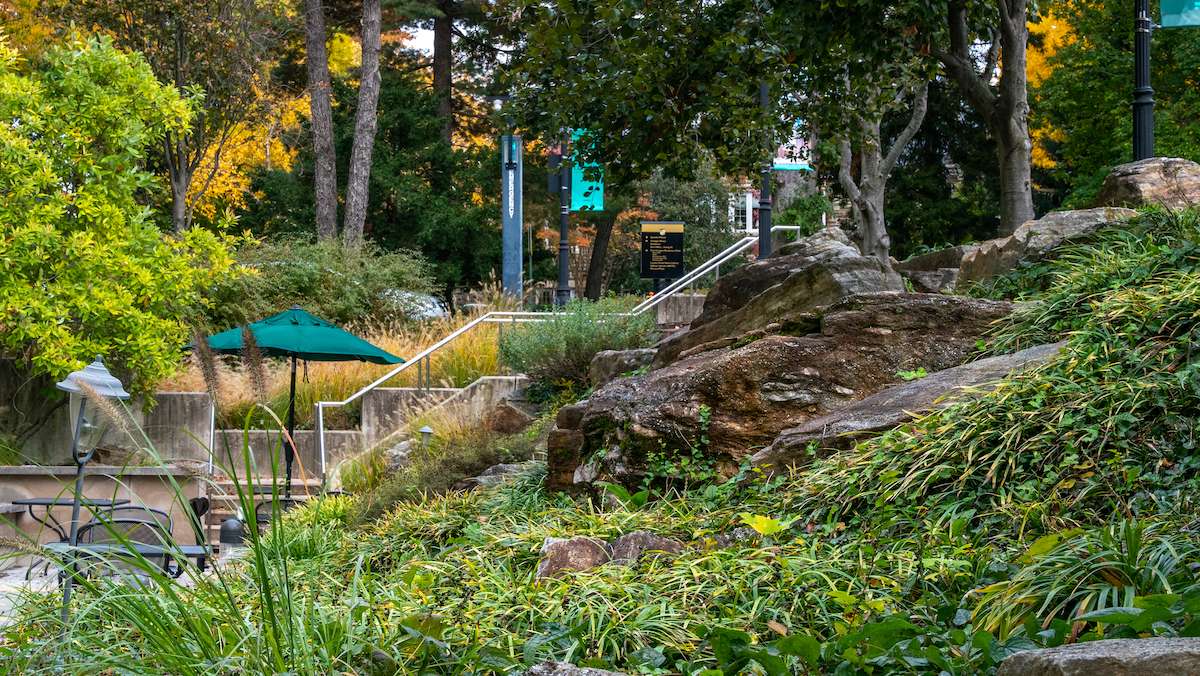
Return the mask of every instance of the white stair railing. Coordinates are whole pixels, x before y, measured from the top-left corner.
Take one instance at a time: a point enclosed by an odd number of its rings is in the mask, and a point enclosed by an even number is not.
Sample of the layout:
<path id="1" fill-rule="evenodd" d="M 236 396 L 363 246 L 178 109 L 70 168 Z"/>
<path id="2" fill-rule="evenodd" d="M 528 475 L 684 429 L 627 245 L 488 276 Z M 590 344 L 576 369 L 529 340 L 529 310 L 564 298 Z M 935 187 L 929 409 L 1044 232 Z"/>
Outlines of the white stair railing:
<path id="1" fill-rule="evenodd" d="M 544 321 L 562 312 L 512 311 L 492 311 L 470 321 L 344 399 L 336 401 L 318 401 L 315 405 L 316 428 L 321 474 L 322 478 L 327 477 L 324 414 L 325 409 L 346 406 L 411 368 L 417 368 L 417 387 L 427 389 L 432 387 L 430 357 L 461 336 L 481 325 L 489 323 L 510 324 Z M 719 276 L 720 266 L 751 248 L 757 242 L 757 232 L 749 231 L 746 236 L 728 247 L 651 297 L 644 300 L 627 313 L 620 313 L 616 316 L 638 315 L 650 310 L 668 298 L 691 286 L 710 273 Z M 799 226 L 777 225 L 772 227 L 772 232 L 799 231 Z"/>

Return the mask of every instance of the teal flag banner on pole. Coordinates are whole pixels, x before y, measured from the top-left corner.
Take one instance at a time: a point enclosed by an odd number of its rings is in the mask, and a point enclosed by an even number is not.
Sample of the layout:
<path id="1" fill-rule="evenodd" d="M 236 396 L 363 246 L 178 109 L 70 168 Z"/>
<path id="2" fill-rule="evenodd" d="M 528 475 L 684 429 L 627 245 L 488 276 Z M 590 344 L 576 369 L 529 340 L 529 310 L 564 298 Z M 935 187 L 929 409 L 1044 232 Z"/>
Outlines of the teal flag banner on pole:
<path id="1" fill-rule="evenodd" d="M 602 169 L 598 163 L 589 163 L 573 162 L 571 169 L 571 201 L 570 210 L 575 211 L 604 211 L 604 194 L 603 173 Z M 585 130 L 578 129 L 572 131 L 572 145 L 577 145 Z M 599 180 L 587 180 L 584 176 L 590 173 L 594 174 L 594 170 L 600 170 Z"/>
<path id="2" fill-rule="evenodd" d="M 1161 16 L 1161 27 L 1166 28 L 1200 27 L 1200 0 L 1160 0 Z"/>

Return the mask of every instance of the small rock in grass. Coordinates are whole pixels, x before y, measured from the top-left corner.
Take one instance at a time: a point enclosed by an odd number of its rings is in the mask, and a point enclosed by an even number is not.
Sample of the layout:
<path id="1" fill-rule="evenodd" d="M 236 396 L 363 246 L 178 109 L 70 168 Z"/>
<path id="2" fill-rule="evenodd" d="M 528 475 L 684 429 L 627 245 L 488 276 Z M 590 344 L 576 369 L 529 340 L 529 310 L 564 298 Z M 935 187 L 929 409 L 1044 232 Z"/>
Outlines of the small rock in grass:
<path id="1" fill-rule="evenodd" d="M 593 668 L 581 667 L 565 662 L 544 662 L 533 667 L 526 673 L 530 676 L 625 676 L 620 672 L 616 672 Z"/>
<path id="2" fill-rule="evenodd" d="M 676 555 L 682 552 L 684 545 L 677 540 L 665 537 L 646 531 L 636 531 L 617 538 L 610 544 L 613 563 L 631 564 L 636 563 L 643 553 L 651 552 Z"/>
<path id="3" fill-rule="evenodd" d="M 1153 638 L 1149 639 L 1120 639 L 1086 642 L 1039 650 L 1032 650 L 1017 653 L 1003 661 L 996 676 L 1137 676 L 1153 674 L 1164 674 L 1172 676 L 1200 676 L 1200 638 Z"/>
<path id="4" fill-rule="evenodd" d="M 581 536 L 567 539 L 557 538 L 547 538 L 541 550 L 541 558 L 537 571 L 537 578 L 555 577 L 563 572 L 573 571 L 578 572 L 592 569 L 608 562 L 611 558 L 611 554 L 606 543 L 595 538 Z"/>

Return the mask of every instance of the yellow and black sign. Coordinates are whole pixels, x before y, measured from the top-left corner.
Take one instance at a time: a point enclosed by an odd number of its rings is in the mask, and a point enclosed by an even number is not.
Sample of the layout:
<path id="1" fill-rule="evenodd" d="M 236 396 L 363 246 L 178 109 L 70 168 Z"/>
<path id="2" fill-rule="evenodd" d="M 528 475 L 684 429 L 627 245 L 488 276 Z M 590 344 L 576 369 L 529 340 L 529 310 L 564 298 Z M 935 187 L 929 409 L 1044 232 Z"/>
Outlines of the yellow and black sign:
<path id="1" fill-rule="evenodd" d="M 641 277 L 651 279 L 675 279 L 683 276 L 685 272 L 684 257 L 684 222 L 644 221 L 641 224 Z"/>

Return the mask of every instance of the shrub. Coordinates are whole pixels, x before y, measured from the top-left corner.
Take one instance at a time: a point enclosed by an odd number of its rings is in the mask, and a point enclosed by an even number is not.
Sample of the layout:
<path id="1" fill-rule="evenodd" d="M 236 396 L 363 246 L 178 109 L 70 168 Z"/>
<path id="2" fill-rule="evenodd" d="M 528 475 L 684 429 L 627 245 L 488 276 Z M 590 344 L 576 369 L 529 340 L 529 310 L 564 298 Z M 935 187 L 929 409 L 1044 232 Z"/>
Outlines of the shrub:
<path id="1" fill-rule="evenodd" d="M 587 386 L 590 361 L 601 350 L 617 350 L 644 347 L 650 344 L 656 335 L 653 313 L 627 315 L 632 303 L 629 299 L 608 298 L 596 302 L 576 301 L 568 305 L 563 312 L 544 322 L 522 324 L 503 333 L 500 342 L 500 358 L 505 365 L 528 376 L 538 385 L 560 388 L 566 386 Z"/>
<path id="2" fill-rule="evenodd" d="M 192 114 L 190 103 L 172 87 L 159 84 L 142 56 L 118 51 L 107 39 L 96 38 L 48 49 L 43 60 L 28 68 L 0 41 L 0 237 L 0 354 L 15 361 L 24 378 L 54 382 L 100 355 L 135 391 L 146 392 L 177 368 L 180 347 L 187 342 L 187 319 L 201 307 L 203 289 L 231 271 L 230 237 L 197 229 L 176 237 L 163 237 L 142 201 L 156 179 L 143 169 L 147 156 L 168 133 L 185 131 Z M 38 393 L 38 398 L 55 405 L 57 398 Z M 34 410 L 28 417 L 39 420 L 43 414 Z"/>
<path id="3" fill-rule="evenodd" d="M 218 282 L 209 293 L 213 304 L 207 316 L 214 328 L 224 328 L 254 321 L 297 305 L 331 322 L 343 324 L 373 320 L 403 319 L 412 308 L 406 307 L 406 292 L 426 293 L 430 288 L 429 267 L 418 253 L 407 251 L 384 252 L 369 243 L 356 247 L 346 247 L 339 241 L 284 240 L 275 242 L 259 242 L 242 247 L 237 256 L 240 267 L 253 273 Z"/>

